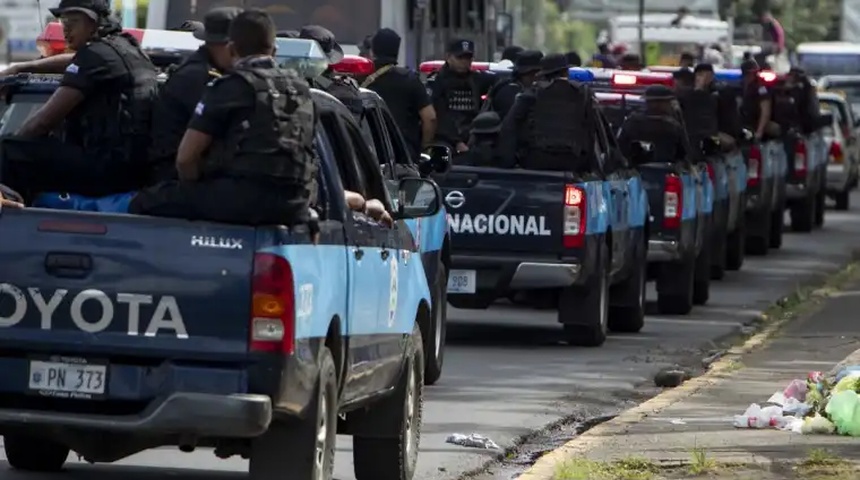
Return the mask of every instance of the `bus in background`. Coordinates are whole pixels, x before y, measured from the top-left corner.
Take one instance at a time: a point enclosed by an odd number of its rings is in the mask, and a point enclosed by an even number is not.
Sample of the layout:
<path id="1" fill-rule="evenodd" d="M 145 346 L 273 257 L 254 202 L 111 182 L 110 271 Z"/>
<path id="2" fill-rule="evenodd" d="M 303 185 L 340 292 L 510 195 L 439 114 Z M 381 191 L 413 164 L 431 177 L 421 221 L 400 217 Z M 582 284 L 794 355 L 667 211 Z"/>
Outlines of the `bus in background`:
<path id="1" fill-rule="evenodd" d="M 847 42 L 809 42 L 798 45 L 796 52 L 796 64 L 805 69 L 808 75 L 813 78 L 818 78 L 830 75 L 857 75 L 860 71 L 860 45 Z"/>
<path id="2" fill-rule="evenodd" d="M 475 41 L 478 61 L 491 59 L 498 47 L 496 39 L 500 37 L 510 38 L 510 22 L 497 21 L 491 0 L 417 0 L 409 3 L 398 0 L 293 0 L 286 2 L 274 0 L 149 0 L 146 28 L 159 29 L 170 29 L 178 26 L 187 20 L 201 20 L 209 9 L 231 5 L 260 8 L 268 12 L 280 30 L 297 30 L 303 25 L 318 24 L 332 31 L 347 54 L 358 55 L 358 47 L 366 37 L 383 27 L 392 28 L 403 36 L 399 58 L 399 63 L 415 68 L 422 60 L 443 58 L 447 43 L 458 38 L 466 38 Z M 498 14 L 502 18 L 510 18 L 504 14 Z M 500 34 L 496 34 L 498 22 Z"/>

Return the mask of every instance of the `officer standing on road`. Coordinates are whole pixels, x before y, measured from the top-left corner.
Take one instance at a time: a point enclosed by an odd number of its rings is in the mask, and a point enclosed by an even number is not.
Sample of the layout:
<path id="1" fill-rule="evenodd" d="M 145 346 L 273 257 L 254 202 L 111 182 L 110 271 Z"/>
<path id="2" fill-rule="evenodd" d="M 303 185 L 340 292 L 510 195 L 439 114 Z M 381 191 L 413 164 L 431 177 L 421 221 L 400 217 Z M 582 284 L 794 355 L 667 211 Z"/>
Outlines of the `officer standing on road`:
<path id="1" fill-rule="evenodd" d="M 537 73 L 540 69 L 540 64 L 543 54 L 538 51 L 523 51 L 518 57 L 513 67 L 511 79 L 496 84 L 490 91 L 484 105 L 484 109 L 496 112 L 503 120 L 513 106 L 516 96 L 532 85 L 536 79 Z"/>
<path id="2" fill-rule="evenodd" d="M 635 162 L 633 146 L 633 142 L 643 142 L 652 144 L 656 161 L 677 161 L 687 159 L 688 149 L 685 130 L 676 117 L 674 101 L 675 96 L 670 88 L 660 85 L 655 85 L 647 88 L 644 94 L 646 106 L 645 112 L 637 112 L 629 116 L 620 127 L 617 138 L 619 146 L 628 159 Z"/>
<path id="3" fill-rule="evenodd" d="M 501 166 L 512 167 L 518 164 L 524 168 L 543 170 L 553 170 L 577 172 L 589 169 L 593 157 L 594 133 L 597 119 L 595 100 L 590 90 L 586 85 L 569 80 L 569 65 L 564 54 L 551 54 L 542 58 L 540 65 L 539 78 L 533 87 L 518 96 L 513 107 L 503 122 L 500 138 L 500 151 L 503 157 Z"/>
<path id="4" fill-rule="evenodd" d="M 486 94 L 495 82 L 495 75 L 471 71 L 475 48 L 473 41 L 460 39 L 449 43 L 446 61 L 434 78 L 432 82 L 428 82 L 428 87 L 431 91 L 431 99 L 437 115 L 438 125 L 436 137 L 439 141 L 449 143 L 459 154 L 468 150 L 469 131 L 472 121 L 481 110 L 481 97 Z"/>
<path id="5" fill-rule="evenodd" d="M 393 118 L 410 148 L 413 160 L 417 160 L 422 148 L 431 143 L 436 133 L 436 113 L 426 89 L 416 73 L 397 65 L 397 58 L 401 43 L 401 37 L 392 29 L 382 28 L 371 38 L 371 57 L 374 62 L 375 71 L 362 82 L 361 86 L 374 91 L 384 100 Z"/>
<path id="6" fill-rule="evenodd" d="M 457 163 L 461 165 L 492 167 L 498 167 L 500 163 L 498 144 L 499 135 L 501 128 L 502 121 L 499 115 L 495 112 L 481 112 L 474 120 L 472 124 L 471 137 L 469 143 L 469 151 L 462 155 L 458 159 Z"/>
<path id="7" fill-rule="evenodd" d="M 360 89 L 358 83 L 351 77 L 335 73 L 333 69 L 329 66 L 319 77 L 308 79 L 308 83 L 313 87 L 327 92 L 339 100 L 360 120 L 364 110 L 360 95 Z M 330 66 L 339 63 L 344 58 L 344 52 L 341 46 L 336 42 L 335 35 L 329 30 L 318 25 L 308 25 L 301 28 L 298 38 L 314 40 L 319 44 L 328 58 Z"/>
<path id="8" fill-rule="evenodd" d="M 752 131 L 756 141 L 761 141 L 769 131 L 773 134 L 773 127 L 770 122 L 772 113 L 772 94 L 770 90 L 759 77 L 760 68 L 755 60 L 748 60 L 743 62 L 741 66 L 742 78 L 741 107 L 741 119 L 744 127 Z"/>
<path id="9" fill-rule="evenodd" d="M 315 193 L 316 165 L 311 151 L 317 117 L 309 86 L 294 70 L 280 69 L 273 57 L 275 46 L 275 25 L 267 13 L 257 9 L 248 9 L 237 15 L 230 26 L 230 45 L 238 59 L 231 73 L 213 81 L 198 104 L 179 148 L 176 164 L 180 181 L 168 182 L 142 191 L 131 200 L 130 213 L 248 225 L 307 224 L 313 228 L 309 206 Z"/>
<path id="10" fill-rule="evenodd" d="M 157 70 L 132 36 L 122 32 L 122 27 L 111 15 L 109 2 L 105 0 L 63 0 L 51 13 L 61 19 L 68 44 L 75 53 L 64 74 L 59 86 L 47 103 L 30 116 L 14 137 L 3 139 L 3 180 L 26 196 L 39 192 L 64 192 L 89 196 L 100 196 L 131 191 L 143 187 L 149 176 L 148 146 L 152 107 L 157 91 Z M 65 141 L 46 136 L 63 126 Z"/>
<path id="11" fill-rule="evenodd" d="M 232 67 L 234 58 L 229 47 L 229 24 L 242 10 L 234 7 L 215 8 L 204 17 L 203 28 L 194 32 L 194 37 L 205 42 L 201 47 L 173 71 L 161 88 L 153 111 L 152 141 L 150 151 L 155 177 L 153 182 L 176 179 L 175 161 L 180 142 L 197 105 L 208 83 L 220 77 Z"/>

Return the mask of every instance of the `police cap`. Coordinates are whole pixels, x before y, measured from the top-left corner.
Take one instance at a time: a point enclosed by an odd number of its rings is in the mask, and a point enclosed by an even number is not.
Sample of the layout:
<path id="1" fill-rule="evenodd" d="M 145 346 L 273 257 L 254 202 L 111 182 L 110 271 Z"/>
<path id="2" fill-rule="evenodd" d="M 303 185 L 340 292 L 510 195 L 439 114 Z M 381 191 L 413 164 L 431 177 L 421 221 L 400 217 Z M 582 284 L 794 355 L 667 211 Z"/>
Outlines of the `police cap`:
<path id="1" fill-rule="evenodd" d="M 694 74 L 696 74 L 700 72 L 707 72 L 714 73 L 714 68 L 712 64 L 708 63 L 700 63 L 695 66 L 694 70 Z"/>
<path id="2" fill-rule="evenodd" d="M 662 85 L 653 85 L 648 87 L 647 87 L 644 93 L 644 97 L 646 101 L 667 101 L 671 100 L 675 98 L 673 91 L 669 87 Z"/>
<path id="3" fill-rule="evenodd" d="M 58 18 L 67 13 L 72 12 L 77 12 L 85 14 L 94 21 L 108 16 L 111 10 L 110 3 L 106 0 L 62 0 L 56 8 L 49 9 L 51 14 Z"/>
<path id="4" fill-rule="evenodd" d="M 517 58 L 526 50 L 522 47 L 513 45 L 514 46 L 509 46 L 504 49 L 502 53 L 501 60 L 509 60 L 516 63 Z"/>
<path id="5" fill-rule="evenodd" d="M 483 112 L 476 116 L 472 122 L 472 134 L 489 134 L 498 133 L 501 129 L 501 124 L 502 122 L 500 116 L 495 112 L 489 111 L 491 112 Z"/>
<path id="6" fill-rule="evenodd" d="M 537 75 L 544 76 L 550 76 L 565 72 L 569 69 L 569 64 L 567 58 L 564 54 L 550 54 L 543 57 L 540 61 L 540 69 Z"/>
<path id="7" fill-rule="evenodd" d="M 465 39 L 457 39 L 448 44 L 447 53 L 452 55 L 459 56 L 474 56 L 475 50 L 475 46 L 473 41 Z"/>
<path id="8" fill-rule="evenodd" d="M 210 10 L 204 17 L 203 22 L 204 29 L 194 31 L 193 36 L 198 39 L 208 43 L 216 43 L 221 44 L 229 42 L 229 32 L 231 23 L 243 10 L 237 7 L 221 7 Z"/>
<path id="9" fill-rule="evenodd" d="M 543 53 L 536 50 L 524 50 L 518 56 L 514 64 L 513 71 L 518 74 L 525 74 L 537 72 L 541 69 L 541 61 L 543 57 Z"/>
<path id="10" fill-rule="evenodd" d="M 331 64 L 339 63 L 344 58 L 344 52 L 341 46 L 335 41 L 335 36 L 330 30 L 318 25 L 305 25 L 299 32 L 299 38 L 315 40 L 320 46 L 328 57 Z"/>
<path id="11" fill-rule="evenodd" d="M 678 80 L 690 82 L 694 81 L 695 76 L 693 72 L 688 68 L 681 68 L 672 73 L 673 78 L 677 81 Z"/>

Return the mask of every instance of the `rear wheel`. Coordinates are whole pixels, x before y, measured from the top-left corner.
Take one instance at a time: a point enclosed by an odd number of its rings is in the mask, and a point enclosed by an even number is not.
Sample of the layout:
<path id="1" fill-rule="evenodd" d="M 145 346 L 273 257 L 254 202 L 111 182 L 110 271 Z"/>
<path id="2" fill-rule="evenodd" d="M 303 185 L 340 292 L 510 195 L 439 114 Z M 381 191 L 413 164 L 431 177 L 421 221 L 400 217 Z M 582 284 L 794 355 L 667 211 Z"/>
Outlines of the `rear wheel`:
<path id="1" fill-rule="evenodd" d="M 273 420 L 268 429 L 263 435 L 253 440 L 249 464 L 250 480 L 279 480 L 288 476 L 292 478 L 319 480 L 330 480 L 333 474 L 336 440 L 338 384 L 335 364 L 330 350 L 324 345 L 321 349 L 319 364 L 320 368 L 316 388 L 316 399 L 308 409 L 305 417 L 298 421 L 282 420 Z"/>
<path id="2" fill-rule="evenodd" d="M 569 345 L 593 347 L 601 346 L 606 340 L 608 329 L 609 282 L 608 271 L 610 260 L 606 244 L 600 246 L 597 271 L 593 272 L 592 277 L 586 287 L 571 287 L 562 291 L 559 300 L 558 308 L 559 322 L 563 324 L 564 335 Z"/>
<path id="3" fill-rule="evenodd" d="M 642 246 L 635 260 L 635 264 L 629 277 L 621 284 L 612 288 L 619 293 L 619 305 L 609 307 L 608 329 L 615 332 L 637 333 L 644 327 L 646 295 L 647 265 L 647 254 L 646 247 Z"/>
<path id="4" fill-rule="evenodd" d="M 746 253 L 750 255 L 762 256 L 766 256 L 770 247 L 771 221 L 771 214 L 763 214 L 760 218 L 756 218 L 753 222 L 754 224 L 759 222 L 763 223 L 757 228 L 762 233 L 755 235 L 748 235 L 745 241 L 745 245 Z"/>
<path id="5" fill-rule="evenodd" d="M 771 230 L 769 247 L 775 249 L 781 248 L 783 241 L 784 219 L 784 206 L 780 205 L 771 215 Z"/>
<path id="6" fill-rule="evenodd" d="M 354 472 L 356 480 L 412 480 L 418 456 L 423 410 L 424 361 L 423 343 L 420 330 L 416 324 L 407 353 L 407 359 L 394 393 L 371 406 L 367 421 L 369 425 L 380 425 L 380 431 L 373 436 L 364 437 L 357 435 L 353 437 L 353 454 Z"/>
<path id="7" fill-rule="evenodd" d="M 850 196 L 848 191 L 843 191 L 835 194 L 835 209 L 840 211 L 844 211 L 849 209 Z"/>
<path id="8" fill-rule="evenodd" d="M 816 227 L 823 227 L 825 217 L 826 197 L 825 191 L 822 188 L 816 196 L 815 224 Z"/>
<path id="9" fill-rule="evenodd" d="M 790 209 L 790 213 L 791 227 L 792 231 L 805 233 L 812 230 L 815 217 L 815 208 L 816 204 L 815 197 L 808 196 L 793 204 Z"/>
<path id="10" fill-rule="evenodd" d="M 710 281 L 710 242 L 707 242 L 702 246 L 702 250 L 696 260 L 693 288 L 693 305 L 705 305 L 709 299 Z"/>
<path id="11" fill-rule="evenodd" d="M 57 472 L 61 470 L 69 455 L 70 449 L 63 445 L 47 439 L 18 435 L 4 435 L 4 448 L 7 461 L 12 468 L 17 470 L 37 472 Z"/>
<path id="12" fill-rule="evenodd" d="M 728 234 L 726 242 L 726 270 L 733 271 L 737 271 L 741 269 L 744 261 L 745 247 L 745 229 L 744 220 L 742 217 L 738 219 L 738 223 L 734 231 Z"/>
<path id="13" fill-rule="evenodd" d="M 693 296 L 695 272 L 695 261 L 691 259 L 684 263 L 678 264 L 677 263 L 662 265 L 657 287 L 658 295 L 657 305 L 659 314 L 676 315 L 686 315 L 693 309 Z"/>
<path id="14" fill-rule="evenodd" d="M 437 271 L 431 316 L 427 325 L 422 328 L 423 348 L 425 356 L 425 368 L 424 381 L 425 385 L 433 385 L 438 381 L 442 373 L 446 333 L 447 311 L 447 267 L 440 261 L 437 266 Z"/>

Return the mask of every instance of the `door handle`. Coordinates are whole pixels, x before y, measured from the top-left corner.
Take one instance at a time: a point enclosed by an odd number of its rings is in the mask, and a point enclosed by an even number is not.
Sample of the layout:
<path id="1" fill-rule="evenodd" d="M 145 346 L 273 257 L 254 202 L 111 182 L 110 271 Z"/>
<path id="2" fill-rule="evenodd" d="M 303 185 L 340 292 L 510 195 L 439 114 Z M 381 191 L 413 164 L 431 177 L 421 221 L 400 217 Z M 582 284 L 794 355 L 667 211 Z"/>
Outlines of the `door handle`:
<path id="1" fill-rule="evenodd" d="M 86 254 L 72 253 L 64 253 L 56 252 L 47 254 L 45 260 L 45 271 L 50 275 L 62 278 L 83 278 L 87 276 L 92 272 L 93 266 L 92 257 Z"/>
<path id="2" fill-rule="evenodd" d="M 387 260 L 389 258 L 390 254 L 389 250 L 383 248 L 380 253 L 381 257 L 383 261 Z"/>
<path id="3" fill-rule="evenodd" d="M 364 254 L 364 250 L 360 248 L 356 247 L 353 251 L 354 255 L 357 260 L 361 260 L 363 258 Z"/>

